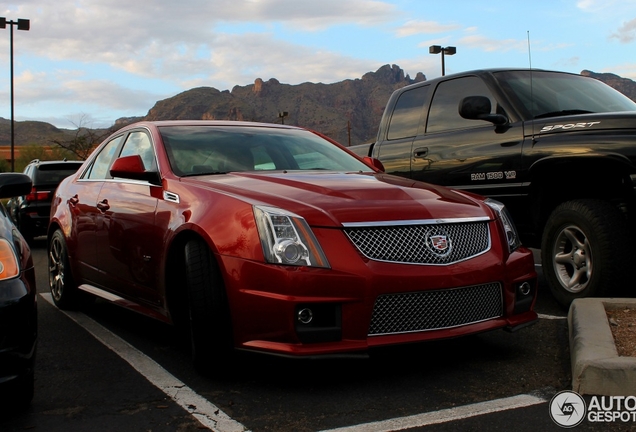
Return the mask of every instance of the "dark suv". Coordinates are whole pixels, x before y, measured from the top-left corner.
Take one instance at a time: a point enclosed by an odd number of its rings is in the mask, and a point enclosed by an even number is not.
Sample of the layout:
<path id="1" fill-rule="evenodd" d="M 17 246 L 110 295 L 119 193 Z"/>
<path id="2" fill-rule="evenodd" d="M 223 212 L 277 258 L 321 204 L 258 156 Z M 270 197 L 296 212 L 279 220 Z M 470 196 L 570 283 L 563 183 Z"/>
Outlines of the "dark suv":
<path id="1" fill-rule="evenodd" d="M 76 172 L 83 163 L 82 161 L 41 161 L 36 159 L 30 162 L 24 169 L 24 173 L 32 179 L 32 188 L 29 194 L 12 198 L 7 204 L 7 209 L 25 239 L 30 243 L 34 237 L 46 234 L 50 215 L 51 201 L 53 193 L 61 181 L 68 176 Z"/>

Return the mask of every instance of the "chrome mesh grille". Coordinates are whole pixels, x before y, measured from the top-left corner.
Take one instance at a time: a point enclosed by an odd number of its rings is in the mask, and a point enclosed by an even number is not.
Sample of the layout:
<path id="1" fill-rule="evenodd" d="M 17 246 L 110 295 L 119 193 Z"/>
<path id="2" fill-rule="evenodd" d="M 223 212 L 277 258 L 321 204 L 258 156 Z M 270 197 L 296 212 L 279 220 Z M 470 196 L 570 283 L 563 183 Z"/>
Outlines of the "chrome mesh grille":
<path id="1" fill-rule="evenodd" d="M 490 248 L 490 233 L 488 227 L 488 221 L 477 221 L 475 222 L 410 225 L 380 226 L 345 227 L 345 233 L 364 256 L 373 260 L 417 264 L 447 265 L 473 257 L 485 252 Z M 442 238 L 446 239 L 446 249 L 442 243 Z"/>
<path id="2" fill-rule="evenodd" d="M 460 288 L 430 291 L 384 295 L 379 296 L 375 303 L 369 332 L 369 336 L 378 335 L 423 331 L 456 327 L 503 316 L 503 304 L 501 287 L 499 283 L 487 284 Z"/>

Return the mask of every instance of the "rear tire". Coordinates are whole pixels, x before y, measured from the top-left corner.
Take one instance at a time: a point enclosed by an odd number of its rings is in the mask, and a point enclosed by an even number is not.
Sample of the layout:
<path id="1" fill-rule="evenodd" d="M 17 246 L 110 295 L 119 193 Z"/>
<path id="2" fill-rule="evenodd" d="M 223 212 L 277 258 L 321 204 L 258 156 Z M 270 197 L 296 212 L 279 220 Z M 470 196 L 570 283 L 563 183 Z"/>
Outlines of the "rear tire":
<path id="1" fill-rule="evenodd" d="M 552 294 L 561 305 L 568 307 L 573 300 L 579 298 L 604 296 L 623 288 L 627 280 L 630 252 L 629 248 L 630 230 L 623 214 L 608 202 L 591 199 L 580 199 L 566 202 L 558 206 L 552 213 L 545 227 L 541 249 L 543 270 Z"/>
<path id="2" fill-rule="evenodd" d="M 233 356 L 233 342 L 229 307 L 222 278 L 217 264 L 207 244 L 200 240 L 191 240 L 185 246 L 185 276 L 187 287 L 192 357 L 195 368 L 199 373 L 208 374 L 219 367 L 228 366 Z"/>
<path id="3" fill-rule="evenodd" d="M 61 309 L 74 309 L 78 307 L 80 302 L 80 294 L 71 274 L 66 243 L 62 231 L 58 229 L 53 234 L 49 242 L 48 251 L 49 279 L 49 286 L 53 300 L 56 306 Z"/>

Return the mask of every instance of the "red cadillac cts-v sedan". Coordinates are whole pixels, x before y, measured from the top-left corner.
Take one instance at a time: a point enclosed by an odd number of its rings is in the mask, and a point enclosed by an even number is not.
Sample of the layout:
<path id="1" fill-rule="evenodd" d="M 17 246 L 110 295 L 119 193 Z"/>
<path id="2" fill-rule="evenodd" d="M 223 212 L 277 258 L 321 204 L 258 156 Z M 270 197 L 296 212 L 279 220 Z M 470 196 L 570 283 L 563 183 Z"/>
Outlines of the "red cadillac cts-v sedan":
<path id="1" fill-rule="evenodd" d="M 61 308 L 76 307 L 86 295 L 97 296 L 143 314 L 188 329 L 195 365 L 203 371 L 231 357 L 234 348 L 290 356 L 324 356 L 367 352 L 372 347 L 456 337 L 496 329 L 516 329 L 535 322 L 536 276 L 531 252 L 520 245 L 515 227 L 505 208 L 496 201 L 461 192 L 384 174 L 373 160 L 363 160 L 319 133 L 283 125 L 220 121 L 137 122 L 118 131 L 99 146 L 79 170 L 61 183 L 55 195 L 48 235 L 50 286 L 54 302 Z"/>

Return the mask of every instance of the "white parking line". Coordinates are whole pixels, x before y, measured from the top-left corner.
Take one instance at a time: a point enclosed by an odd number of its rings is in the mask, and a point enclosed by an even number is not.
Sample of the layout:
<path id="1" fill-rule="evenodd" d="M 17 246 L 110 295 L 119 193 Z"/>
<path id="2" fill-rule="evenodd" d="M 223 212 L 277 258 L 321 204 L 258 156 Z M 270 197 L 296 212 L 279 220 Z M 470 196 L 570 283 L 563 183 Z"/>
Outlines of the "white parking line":
<path id="1" fill-rule="evenodd" d="M 85 329 L 98 340 L 113 351 L 128 363 L 151 383 L 162 391 L 206 427 L 216 432 L 245 432 L 247 428 L 227 415 L 222 410 L 199 395 L 143 353 L 84 314 L 71 311 L 61 311 Z M 39 294 L 48 302 L 53 304 L 51 294 Z"/>
<path id="2" fill-rule="evenodd" d="M 395 431 L 443 423 L 470 418 L 476 416 L 525 407 L 546 403 L 548 401 L 542 397 L 529 394 L 524 394 L 516 396 L 473 404 L 421 414 L 348 427 L 333 429 L 324 432 L 386 432 Z"/>
<path id="3" fill-rule="evenodd" d="M 247 428 L 227 415 L 222 410 L 199 395 L 143 353 L 84 314 L 77 312 L 60 310 L 127 362 L 151 383 L 162 391 L 184 409 L 196 418 L 200 423 L 216 432 L 247 432 Z M 415 415 L 330 430 L 322 432 L 388 432 L 454 421 L 491 413 L 531 406 L 547 402 L 541 395 L 523 394 L 516 396 Z M 541 319 L 565 319 L 565 317 L 538 314 Z M 48 302 L 53 304 L 50 293 L 40 294 Z"/>
<path id="4" fill-rule="evenodd" d="M 562 320 L 567 319 L 567 316 L 558 316 L 542 314 L 537 314 L 540 319 L 557 320 Z"/>

